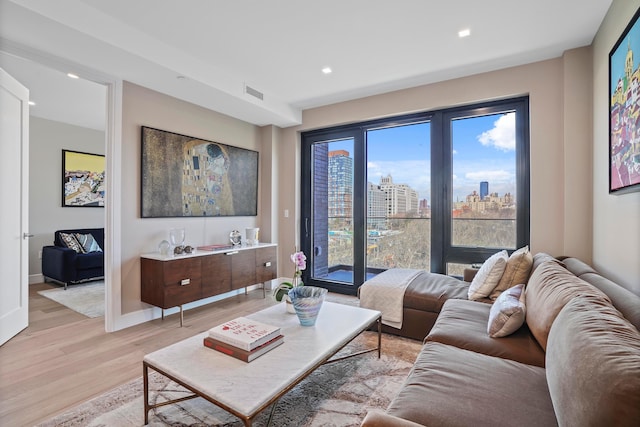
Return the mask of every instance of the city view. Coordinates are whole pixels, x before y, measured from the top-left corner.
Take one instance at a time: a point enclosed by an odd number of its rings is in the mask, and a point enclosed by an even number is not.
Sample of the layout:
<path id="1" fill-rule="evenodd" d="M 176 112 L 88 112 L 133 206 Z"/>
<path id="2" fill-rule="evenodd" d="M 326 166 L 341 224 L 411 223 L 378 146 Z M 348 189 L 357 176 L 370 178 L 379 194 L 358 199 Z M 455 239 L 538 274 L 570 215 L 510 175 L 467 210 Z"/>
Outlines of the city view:
<path id="1" fill-rule="evenodd" d="M 380 129 L 367 132 L 366 248 L 366 269 L 370 275 L 392 267 L 430 269 L 431 223 L 431 194 L 429 122 L 412 125 Z M 453 127 L 452 202 L 451 210 L 452 244 L 456 246 L 514 248 L 516 243 L 515 145 L 513 112 L 454 121 Z M 346 268 L 353 265 L 353 177 L 354 171 L 353 140 L 329 142 L 327 148 L 328 173 L 326 178 L 328 251 L 326 262 L 329 274 L 337 265 Z M 448 274 L 461 274 L 465 265 L 449 265 Z M 316 225 L 314 233 L 322 231 Z"/>

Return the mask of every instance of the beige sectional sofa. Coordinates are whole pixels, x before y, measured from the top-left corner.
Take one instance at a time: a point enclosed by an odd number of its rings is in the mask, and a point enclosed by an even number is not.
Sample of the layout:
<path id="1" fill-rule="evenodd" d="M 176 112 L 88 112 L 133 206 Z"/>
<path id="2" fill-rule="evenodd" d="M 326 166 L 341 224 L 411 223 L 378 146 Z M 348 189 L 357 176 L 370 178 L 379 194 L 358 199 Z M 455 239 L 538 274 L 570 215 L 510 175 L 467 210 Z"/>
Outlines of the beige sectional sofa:
<path id="1" fill-rule="evenodd" d="M 538 260 L 526 284 L 523 299 L 526 322 L 512 334 L 501 338 L 491 338 L 488 333 L 488 325 L 492 304 L 461 299 L 446 300 L 402 389 L 385 411 L 371 411 L 363 421 L 362 426 L 636 426 L 640 425 L 640 297 L 599 275 L 594 269 L 574 257 L 559 261 L 537 256 Z"/>

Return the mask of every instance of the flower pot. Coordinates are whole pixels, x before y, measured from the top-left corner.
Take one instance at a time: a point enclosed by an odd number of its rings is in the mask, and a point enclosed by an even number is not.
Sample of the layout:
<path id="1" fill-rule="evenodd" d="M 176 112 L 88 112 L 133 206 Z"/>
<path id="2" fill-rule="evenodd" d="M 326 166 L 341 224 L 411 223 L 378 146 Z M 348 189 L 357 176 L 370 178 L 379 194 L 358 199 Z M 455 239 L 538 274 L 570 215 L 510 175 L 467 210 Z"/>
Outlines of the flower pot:
<path id="1" fill-rule="evenodd" d="M 294 288 L 289 291 L 288 295 L 292 302 L 296 313 L 302 326 L 311 326 L 315 325 L 317 318 L 328 289 L 311 286 L 303 286 Z"/>
<path id="2" fill-rule="evenodd" d="M 283 300 L 285 304 L 286 310 L 286 312 L 292 314 L 296 314 L 293 304 L 288 296 L 289 295 L 284 295 Z"/>

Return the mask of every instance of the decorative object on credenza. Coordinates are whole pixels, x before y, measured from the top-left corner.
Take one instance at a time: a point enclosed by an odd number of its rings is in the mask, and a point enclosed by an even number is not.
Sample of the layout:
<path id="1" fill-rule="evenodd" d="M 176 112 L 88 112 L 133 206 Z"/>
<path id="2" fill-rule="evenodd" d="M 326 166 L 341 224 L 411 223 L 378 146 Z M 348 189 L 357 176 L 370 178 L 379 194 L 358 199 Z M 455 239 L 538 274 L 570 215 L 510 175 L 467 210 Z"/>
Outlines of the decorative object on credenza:
<path id="1" fill-rule="evenodd" d="M 158 246 L 158 250 L 160 254 L 164 256 L 169 255 L 171 247 L 170 243 L 166 240 L 162 240 L 159 244 Z"/>
<path id="2" fill-rule="evenodd" d="M 233 246 L 240 246 L 241 244 L 241 240 L 242 240 L 240 232 L 238 230 L 234 230 L 230 233 L 229 237 L 230 241 L 231 242 Z"/>
<path id="3" fill-rule="evenodd" d="M 288 295 L 291 300 L 299 321 L 302 326 L 311 326 L 315 325 L 319 313 L 328 290 L 327 289 L 313 286 L 300 286 L 292 288 L 289 292 Z"/>
<path id="4" fill-rule="evenodd" d="M 174 254 L 182 254 L 184 251 L 184 246 L 183 246 L 185 239 L 185 228 L 172 228 L 169 232 L 169 238 Z"/>
<path id="5" fill-rule="evenodd" d="M 141 184 L 141 214 L 142 218 L 159 217 L 257 216 L 258 152 L 250 150 L 143 126 L 141 138 L 142 171 Z"/>
<path id="6" fill-rule="evenodd" d="M 62 149 L 62 207 L 104 207 L 106 186 L 105 181 L 105 156 L 101 155 L 68 150 Z"/>
<path id="7" fill-rule="evenodd" d="M 609 187 L 609 192 L 613 194 L 621 194 L 640 190 L 640 120 L 638 114 L 640 107 L 640 89 L 638 85 L 640 78 L 640 24 L 638 20 L 640 13 L 639 8 L 609 54 Z"/>
<path id="8" fill-rule="evenodd" d="M 255 245 L 259 243 L 259 228 L 246 228 L 245 232 L 246 234 L 246 243 L 249 245 Z"/>

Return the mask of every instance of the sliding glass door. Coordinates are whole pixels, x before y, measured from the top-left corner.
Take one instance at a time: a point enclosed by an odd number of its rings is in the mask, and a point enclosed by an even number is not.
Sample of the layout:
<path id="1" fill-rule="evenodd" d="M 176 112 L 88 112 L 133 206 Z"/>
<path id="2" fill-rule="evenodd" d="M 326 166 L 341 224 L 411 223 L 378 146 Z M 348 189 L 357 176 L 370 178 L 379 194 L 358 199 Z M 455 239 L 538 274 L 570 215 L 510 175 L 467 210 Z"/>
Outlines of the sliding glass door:
<path id="1" fill-rule="evenodd" d="M 303 281 L 307 284 L 325 287 L 333 291 L 354 294 L 363 282 L 390 268 L 410 268 L 460 276 L 470 264 L 480 263 L 501 248 L 510 251 L 529 243 L 529 189 L 528 98 L 517 99 L 411 115 L 304 133 L 302 137 L 302 204 L 301 247 L 310 262 Z"/>

